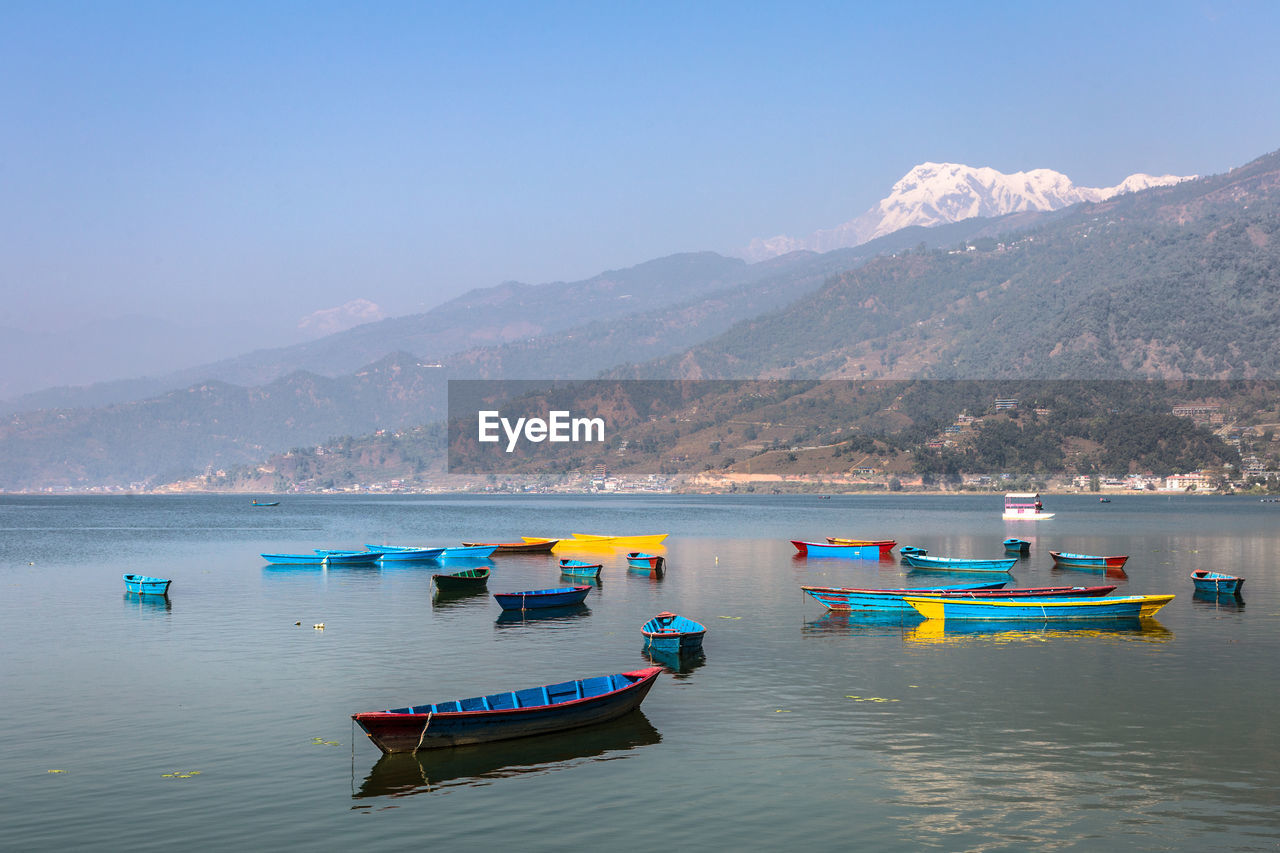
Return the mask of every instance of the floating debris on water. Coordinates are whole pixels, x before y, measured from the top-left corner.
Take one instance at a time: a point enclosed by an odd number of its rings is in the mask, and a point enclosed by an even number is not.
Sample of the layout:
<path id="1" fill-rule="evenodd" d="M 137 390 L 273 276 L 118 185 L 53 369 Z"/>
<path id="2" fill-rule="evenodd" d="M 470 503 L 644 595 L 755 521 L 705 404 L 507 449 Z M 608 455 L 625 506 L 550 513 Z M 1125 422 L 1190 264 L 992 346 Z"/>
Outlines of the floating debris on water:
<path id="1" fill-rule="evenodd" d="M 185 779 L 195 777 L 193 776 L 198 775 L 203 771 L 195 770 L 178 770 L 170 773 L 162 774 L 162 778 L 172 778 Z"/>

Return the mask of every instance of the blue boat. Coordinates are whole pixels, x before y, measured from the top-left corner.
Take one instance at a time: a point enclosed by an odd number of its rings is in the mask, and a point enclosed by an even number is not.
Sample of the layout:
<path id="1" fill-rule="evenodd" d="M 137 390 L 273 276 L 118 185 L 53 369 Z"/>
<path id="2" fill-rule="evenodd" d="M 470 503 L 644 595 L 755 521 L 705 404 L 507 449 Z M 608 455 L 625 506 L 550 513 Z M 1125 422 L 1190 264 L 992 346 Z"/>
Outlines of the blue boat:
<path id="1" fill-rule="evenodd" d="M 297 565 L 324 566 L 326 562 L 325 555 L 312 552 L 308 554 L 291 554 L 263 553 L 259 555 L 269 563 L 277 565 Z"/>
<path id="2" fill-rule="evenodd" d="M 277 506 L 281 503 L 278 501 L 259 501 L 256 499 L 251 500 L 251 506 L 260 507 L 272 507 Z"/>
<path id="3" fill-rule="evenodd" d="M 914 546 L 902 546 L 899 550 L 900 556 L 904 557 L 911 556 L 926 556 L 928 553 L 927 549 Z"/>
<path id="4" fill-rule="evenodd" d="M 1018 561 L 1017 558 L 977 559 L 922 556 L 918 555 L 906 555 L 905 560 L 912 568 L 946 572 L 985 572 L 1008 573 Z"/>
<path id="5" fill-rule="evenodd" d="M 881 555 L 881 548 L 878 544 L 860 545 L 809 542 L 797 540 L 790 540 L 800 556 L 813 557 L 835 557 L 870 560 L 878 560 Z"/>
<path id="6" fill-rule="evenodd" d="M 481 743 L 557 732 L 612 720 L 638 708 L 661 671 L 661 667 L 649 667 L 641 670 L 574 680 L 521 690 L 438 703 L 399 708 L 386 711 L 354 714 L 352 718 L 384 753 L 411 753 L 419 750 Z"/>
<path id="7" fill-rule="evenodd" d="M 1030 547 L 1030 542 L 1026 540 L 1015 538 L 1005 539 L 1003 544 L 1006 552 L 1013 552 L 1021 554 L 1025 554 L 1029 553 Z"/>
<path id="8" fill-rule="evenodd" d="M 336 549 L 316 549 L 317 554 L 323 556 L 325 565 L 329 566 L 348 565 L 375 565 L 381 555 L 377 552 L 365 550 L 363 551 Z"/>
<path id="9" fill-rule="evenodd" d="M 645 648 L 660 652 L 695 652 L 701 649 L 706 629 L 704 625 L 665 610 L 644 623 L 641 630 L 645 638 Z"/>
<path id="10" fill-rule="evenodd" d="M 1100 620 L 1150 618 L 1176 596 L 1171 595 L 1139 595 L 1093 598 L 1080 598 L 1009 599 L 1005 600 L 919 596 L 904 596 L 904 600 L 927 619 L 966 620 Z"/>
<path id="11" fill-rule="evenodd" d="M 1094 555 L 1064 552 L 1049 551 L 1056 567 L 1092 570 L 1104 570 L 1108 572 L 1118 572 L 1123 573 L 1124 566 L 1128 559 L 1128 555 Z"/>
<path id="12" fill-rule="evenodd" d="M 663 571 L 665 567 L 665 557 L 657 555 L 641 552 L 629 552 L 626 557 L 629 568 L 639 570 L 651 571 L 652 570 Z"/>
<path id="13" fill-rule="evenodd" d="M 165 579 L 124 573 L 123 578 L 127 592 L 141 594 L 166 596 L 171 583 L 171 579 Z"/>
<path id="14" fill-rule="evenodd" d="M 494 597 L 504 610 L 522 610 L 568 606 L 582 603 L 591 589 L 587 584 L 567 587 L 520 591 L 508 593 L 495 593 Z"/>
<path id="15" fill-rule="evenodd" d="M 562 575 L 580 577 L 599 578 L 602 570 L 602 564 L 585 562 L 585 561 L 563 558 L 558 562 Z"/>
<path id="16" fill-rule="evenodd" d="M 445 551 L 443 547 L 378 546 L 366 544 L 366 549 L 379 554 L 379 562 L 419 562 L 435 560 Z"/>
<path id="17" fill-rule="evenodd" d="M 1006 582 L 913 589 L 889 589 L 885 590 L 844 588 L 814 587 L 806 586 L 801 589 L 832 611 L 844 611 L 914 613 L 915 609 L 903 599 L 908 595 L 964 598 L 979 600 L 996 600 L 1059 597 L 1101 597 L 1117 589 L 1114 585 L 1083 587 L 1031 587 L 1002 589 Z"/>
<path id="18" fill-rule="evenodd" d="M 477 559 L 488 558 L 499 547 L 495 544 L 486 544 L 471 546 L 455 546 L 445 547 L 439 557 L 440 560 Z"/>
<path id="19" fill-rule="evenodd" d="M 1197 591 L 1215 593 L 1239 594 L 1242 590 L 1244 578 L 1214 571 L 1198 570 L 1192 572 L 1190 576 Z"/>

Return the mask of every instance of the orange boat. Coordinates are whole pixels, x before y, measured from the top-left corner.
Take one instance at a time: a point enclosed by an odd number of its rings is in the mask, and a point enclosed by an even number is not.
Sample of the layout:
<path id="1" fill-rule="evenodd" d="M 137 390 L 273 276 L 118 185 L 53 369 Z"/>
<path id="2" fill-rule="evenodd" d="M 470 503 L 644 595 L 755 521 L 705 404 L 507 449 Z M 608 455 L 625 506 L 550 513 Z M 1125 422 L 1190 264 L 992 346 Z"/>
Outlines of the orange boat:
<path id="1" fill-rule="evenodd" d="M 560 540 L 554 539 L 525 538 L 524 541 L 499 543 L 463 542 L 464 546 L 470 547 L 491 545 L 495 547 L 494 554 L 511 553 L 550 553 L 555 546 Z"/>

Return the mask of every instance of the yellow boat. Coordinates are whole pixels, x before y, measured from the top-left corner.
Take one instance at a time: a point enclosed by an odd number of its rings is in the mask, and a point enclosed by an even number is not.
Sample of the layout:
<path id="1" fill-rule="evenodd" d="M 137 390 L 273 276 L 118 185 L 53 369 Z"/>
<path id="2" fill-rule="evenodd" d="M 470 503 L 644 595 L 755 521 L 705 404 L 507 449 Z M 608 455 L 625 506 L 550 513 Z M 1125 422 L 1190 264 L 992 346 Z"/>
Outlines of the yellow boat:
<path id="1" fill-rule="evenodd" d="M 1034 598 L 997 600 L 932 597 L 902 596 L 904 600 L 927 619 L 992 620 L 1049 620 L 1136 619 L 1149 619 L 1176 596 L 1171 594 L 1161 595 L 1138 595 L 1092 598 Z"/>
<path id="2" fill-rule="evenodd" d="M 658 534 L 623 536 L 615 536 L 573 533 L 574 541 L 568 544 L 596 546 L 601 545 L 615 547 L 638 548 L 658 547 L 669 534 Z"/>

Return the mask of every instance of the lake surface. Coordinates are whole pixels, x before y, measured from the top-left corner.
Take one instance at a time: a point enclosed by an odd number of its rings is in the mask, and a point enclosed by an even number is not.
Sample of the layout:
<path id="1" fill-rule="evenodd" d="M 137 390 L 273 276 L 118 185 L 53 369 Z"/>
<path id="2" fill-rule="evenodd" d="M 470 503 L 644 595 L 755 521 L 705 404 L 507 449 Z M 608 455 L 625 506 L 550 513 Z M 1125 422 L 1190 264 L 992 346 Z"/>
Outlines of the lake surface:
<path id="1" fill-rule="evenodd" d="M 0 847 L 16 850 L 121 849 L 397 850 L 434 844 L 446 849 L 682 848 L 936 850 L 1253 850 L 1280 846 L 1280 726 L 1275 725 L 1280 661 L 1280 505 L 1254 499 L 1150 496 L 1046 497 L 1051 522 L 1002 522 L 1000 496 L 448 497 L 283 497 L 278 508 L 252 508 L 247 497 L 0 497 L 0 747 L 4 784 Z M 798 559 L 788 539 L 894 538 L 941 556 L 1001 556 L 1004 537 L 1029 538 L 1032 552 L 1014 568 L 1016 585 L 1100 584 L 1101 575 L 1054 570 L 1048 550 L 1131 555 L 1118 593 L 1177 593 L 1177 598 L 1141 629 L 964 626 L 830 615 L 799 587 L 936 585 L 893 561 Z M 605 726 L 525 740 L 386 758 L 350 722 L 351 713 L 453 699 L 650 666 L 638 626 L 663 609 L 706 624 L 705 656 L 663 673 L 639 712 Z M 429 563 L 380 570 L 266 566 L 260 552 L 566 536 L 575 533 L 668 533 L 664 578 L 628 572 L 622 553 L 604 553 L 604 575 L 580 612 L 551 619 L 503 618 L 491 595 L 435 600 Z M 563 585 L 552 555 L 495 557 L 490 592 Z M 1240 601 L 1194 597 L 1189 572 L 1221 569 L 1248 578 Z M 173 578 L 168 601 L 123 593 L 124 572 Z"/>

